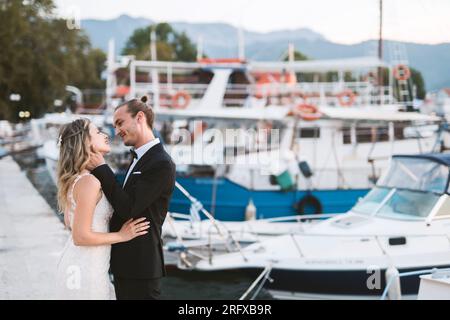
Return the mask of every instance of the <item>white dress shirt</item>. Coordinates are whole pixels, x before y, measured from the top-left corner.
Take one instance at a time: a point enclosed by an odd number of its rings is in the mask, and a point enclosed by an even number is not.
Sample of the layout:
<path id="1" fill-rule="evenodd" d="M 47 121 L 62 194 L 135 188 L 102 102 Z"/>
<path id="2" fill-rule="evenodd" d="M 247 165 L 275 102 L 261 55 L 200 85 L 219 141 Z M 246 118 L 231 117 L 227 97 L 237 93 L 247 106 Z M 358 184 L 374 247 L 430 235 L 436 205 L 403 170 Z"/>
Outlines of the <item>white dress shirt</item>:
<path id="1" fill-rule="evenodd" d="M 138 148 L 134 150 L 137 154 L 137 158 L 134 158 L 132 163 L 127 173 L 126 177 L 124 181 L 123 186 L 124 187 L 126 183 L 128 178 L 136 164 L 139 160 L 147 151 L 160 142 L 159 138 L 155 138 Z"/>

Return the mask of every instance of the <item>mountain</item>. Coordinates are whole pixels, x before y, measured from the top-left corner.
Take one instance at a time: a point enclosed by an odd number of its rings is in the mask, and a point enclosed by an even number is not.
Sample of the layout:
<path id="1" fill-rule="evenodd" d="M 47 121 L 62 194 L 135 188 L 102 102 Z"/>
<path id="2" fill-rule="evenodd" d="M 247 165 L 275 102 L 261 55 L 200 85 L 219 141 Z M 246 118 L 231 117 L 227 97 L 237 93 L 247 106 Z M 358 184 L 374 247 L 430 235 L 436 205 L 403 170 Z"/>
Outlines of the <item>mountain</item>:
<path id="1" fill-rule="evenodd" d="M 291 30 L 283 30 L 265 33 L 254 32 L 243 30 L 245 45 L 246 57 L 253 60 L 279 60 L 286 54 L 288 43 L 293 43 L 296 49 L 313 59 L 322 59 L 343 58 L 376 55 L 377 51 L 377 40 L 370 40 L 355 44 L 347 45 L 331 42 L 319 34 L 307 28 Z M 450 43 L 433 45 L 413 43 L 401 43 L 408 56 L 411 66 L 420 71 L 424 77 L 427 90 L 434 90 L 445 87 L 450 87 Z M 196 23 L 174 22 L 171 25 L 178 31 L 184 31 L 196 43 L 201 36 L 203 44 L 204 53 L 210 57 L 238 57 L 238 29 L 231 25 L 223 23 Z M 154 21 L 144 18 L 134 18 L 126 15 L 122 15 L 115 19 L 107 20 L 82 20 L 81 25 L 89 36 L 93 45 L 107 51 L 108 40 L 113 37 L 116 42 L 116 53 L 120 53 L 128 38 L 135 29 L 150 25 Z M 388 61 L 394 47 L 398 46 L 399 42 L 385 41 L 384 46 L 385 57 Z"/>
<path id="2" fill-rule="evenodd" d="M 81 27 L 85 30 L 89 37 L 93 46 L 101 49 L 106 52 L 108 51 L 108 42 L 110 38 L 114 38 L 116 47 L 116 52 L 120 53 L 126 42 L 135 29 L 141 28 L 149 25 L 153 23 L 152 20 L 144 18 L 134 18 L 127 15 L 122 15 L 117 18 L 110 20 L 103 20 L 87 19 L 81 21 Z"/>

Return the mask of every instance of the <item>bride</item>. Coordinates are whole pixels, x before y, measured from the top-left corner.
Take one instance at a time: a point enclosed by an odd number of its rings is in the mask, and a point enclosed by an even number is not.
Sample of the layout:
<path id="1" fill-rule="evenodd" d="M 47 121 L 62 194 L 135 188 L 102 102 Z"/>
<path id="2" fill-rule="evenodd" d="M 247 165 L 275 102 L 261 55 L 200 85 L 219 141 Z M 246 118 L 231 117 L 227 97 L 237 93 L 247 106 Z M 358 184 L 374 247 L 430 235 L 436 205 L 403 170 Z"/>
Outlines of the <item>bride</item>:
<path id="1" fill-rule="evenodd" d="M 78 119 L 62 127 L 59 136 L 60 152 L 57 174 L 58 182 L 58 207 L 64 214 L 64 222 L 71 232 L 57 267 L 56 283 L 57 287 L 57 299 L 91 299 L 106 300 L 115 299 L 114 288 L 109 279 L 109 269 L 111 244 L 129 241 L 148 232 L 149 222 L 144 222 L 145 218 L 127 221 L 118 232 L 109 232 L 109 221 L 113 213 L 113 209 L 102 192 L 100 182 L 86 169 L 91 152 L 109 153 L 110 149 L 108 136 L 100 131 L 96 126 L 87 119 Z"/>

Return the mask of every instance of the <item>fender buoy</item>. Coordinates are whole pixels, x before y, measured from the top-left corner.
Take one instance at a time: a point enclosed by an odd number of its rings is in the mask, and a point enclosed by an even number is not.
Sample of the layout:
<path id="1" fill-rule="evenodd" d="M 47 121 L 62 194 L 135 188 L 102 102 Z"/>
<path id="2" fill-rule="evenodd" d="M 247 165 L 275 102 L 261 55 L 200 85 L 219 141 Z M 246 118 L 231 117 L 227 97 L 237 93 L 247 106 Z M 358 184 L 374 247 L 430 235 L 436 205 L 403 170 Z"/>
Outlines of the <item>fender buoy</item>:
<path id="1" fill-rule="evenodd" d="M 355 100 L 355 95 L 353 91 L 348 89 L 343 91 L 337 95 L 339 102 L 340 105 L 343 106 L 351 106 L 354 104 Z"/>
<path id="2" fill-rule="evenodd" d="M 317 106 L 310 104 L 302 103 L 304 104 L 300 104 L 295 107 L 292 113 L 298 116 L 302 119 L 306 121 L 314 121 L 320 119 L 322 115 Z"/>
<path id="3" fill-rule="evenodd" d="M 186 108 L 189 104 L 191 99 L 191 96 L 185 91 L 178 91 L 172 98 L 172 108 L 178 109 L 182 109 Z"/>
<path id="4" fill-rule="evenodd" d="M 297 213 L 301 215 L 304 214 L 321 214 L 322 212 L 322 206 L 319 200 L 315 197 L 311 195 L 307 195 L 304 197 L 298 202 L 294 205 L 295 208 Z"/>
<path id="5" fill-rule="evenodd" d="M 396 79 L 399 80 L 407 80 L 410 78 L 411 74 L 411 72 L 408 66 L 406 65 L 400 64 L 396 66 L 395 66 L 393 70 L 393 74 Z"/>

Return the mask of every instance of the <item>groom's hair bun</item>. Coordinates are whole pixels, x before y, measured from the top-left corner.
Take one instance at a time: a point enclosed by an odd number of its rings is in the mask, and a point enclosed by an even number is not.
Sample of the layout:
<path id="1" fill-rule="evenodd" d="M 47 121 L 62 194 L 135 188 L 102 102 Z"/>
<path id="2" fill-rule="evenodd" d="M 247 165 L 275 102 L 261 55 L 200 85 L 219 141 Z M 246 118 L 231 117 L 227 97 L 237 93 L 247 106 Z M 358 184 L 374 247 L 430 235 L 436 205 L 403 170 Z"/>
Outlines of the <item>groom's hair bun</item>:
<path id="1" fill-rule="evenodd" d="M 133 118 L 137 115 L 138 112 L 143 112 L 145 115 L 147 124 L 150 129 L 153 129 L 153 125 L 155 116 L 153 111 L 151 107 L 147 104 L 148 98 L 147 96 L 144 96 L 139 99 L 133 99 L 126 102 L 122 104 L 115 108 L 115 111 L 122 107 L 126 106 L 127 108 L 127 112 L 130 113 Z"/>

